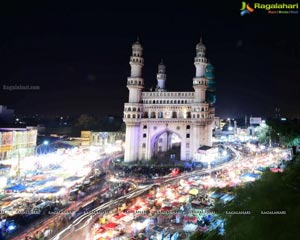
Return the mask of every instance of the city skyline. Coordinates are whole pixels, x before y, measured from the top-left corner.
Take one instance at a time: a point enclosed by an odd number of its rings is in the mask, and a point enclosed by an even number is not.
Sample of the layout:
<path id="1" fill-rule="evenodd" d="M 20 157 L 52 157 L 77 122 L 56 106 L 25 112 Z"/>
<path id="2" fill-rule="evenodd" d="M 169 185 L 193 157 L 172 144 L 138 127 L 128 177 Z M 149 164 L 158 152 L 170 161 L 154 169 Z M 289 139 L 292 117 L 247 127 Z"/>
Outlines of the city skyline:
<path id="1" fill-rule="evenodd" d="M 131 46 L 138 35 L 144 47 L 145 64 L 144 69 L 145 89 L 155 88 L 157 67 L 162 57 L 167 68 L 167 77 L 166 88 L 170 91 L 192 91 L 192 81 L 195 70 L 194 64 L 195 47 L 201 36 L 207 48 L 208 59 L 215 68 L 217 91 L 216 116 L 224 117 L 263 116 L 273 116 L 276 108 L 280 108 L 283 115 L 290 117 L 299 117 L 300 108 L 297 104 L 300 100 L 297 78 L 299 71 L 300 34 L 296 26 L 296 15 L 275 15 L 261 14 L 240 16 L 240 2 L 221 4 L 216 9 L 213 3 L 200 3 L 196 2 L 184 3 L 176 1 L 171 3 L 150 4 L 124 3 L 115 7 L 108 4 L 98 6 L 84 5 L 63 5 L 57 6 L 53 3 L 27 4 L 23 6 L 7 6 L 1 14 L 1 26 L 3 30 L 0 48 L 0 61 L 2 66 L 1 79 L 1 104 L 15 109 L 17 114 L 22 113 L 32 114 L 36 113 L 57 115 L 61 114 L 76 115 L 83 113 L 122 116 L 124 103 L 128 95 L 126 83 L 130 70 L 129 61 Z M 39 86 L 39 90 L 6 90 L 3 86 Z"/>

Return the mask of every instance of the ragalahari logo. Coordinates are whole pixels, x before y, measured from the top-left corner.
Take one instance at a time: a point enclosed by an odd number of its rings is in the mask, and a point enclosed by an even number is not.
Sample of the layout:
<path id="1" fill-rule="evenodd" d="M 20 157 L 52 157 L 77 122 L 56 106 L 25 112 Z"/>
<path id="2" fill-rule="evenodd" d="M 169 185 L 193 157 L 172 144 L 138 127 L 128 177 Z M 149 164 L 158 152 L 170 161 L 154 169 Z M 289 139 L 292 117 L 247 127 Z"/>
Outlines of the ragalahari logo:
<path id="1" fill-rule="evenodd" d="M 241 16 L 245 16 L 244 15 L 252 13 L 254 10 L 251 6 L 250 8 L 250 5 L 245 2 L 242 2 L 242 8 L 240 9 L 241 11 Z"/>

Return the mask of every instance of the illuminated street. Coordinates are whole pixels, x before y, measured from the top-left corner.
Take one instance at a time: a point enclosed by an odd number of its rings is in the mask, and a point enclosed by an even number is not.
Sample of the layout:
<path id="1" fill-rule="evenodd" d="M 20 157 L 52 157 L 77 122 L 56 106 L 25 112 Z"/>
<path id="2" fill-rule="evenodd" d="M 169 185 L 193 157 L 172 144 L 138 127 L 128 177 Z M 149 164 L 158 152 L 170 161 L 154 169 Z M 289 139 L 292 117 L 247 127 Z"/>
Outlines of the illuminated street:
<path id="1" fill-rule="evenodd" d="M 26 159 L 27 164 L 21 167 L 22 184 L 17 184 L 12 187 L 6 189 L 6 197 L 4 196 L 1 201 L 1 206 L 2 214 L 5 214 L 10 219 L 14 219 L 14 223 L 13 227 L 18 229 L 12 229 L 16 232 L 27 230 L 28 226 L 33 226 L 29 222 L 33 222 L 44 221 L 43 226 L 48 226 L 50 222 L 59 219 L 61 222 L 61 215 L 54 212 L 67 211 L 76 211 L 89 199 L 97 197 L 100 192 L 105 192 L 108 186 L 105 182 L 105 174 L 103 170 L 109 162 L 108 154 L 98 148 L 91 148 L 89 149 L 75 149 L 43 155 Z M 33 228 L 36 229 L 44 229 L 44 227 Z M 76 199 L 76 203 L 69 202 Z M 41 165 L 36 169 L 37 163 Z"/>
<path id="2" fill-rule="evenodd" d="M 173 228 L 170 234 L 180 233 L 182 235 L 180 239 L 185 239 L 183 233 L 188 234 L 188 231 L 184 231 L 188 224 L 182 220 L 188 218 L 194 218 L 200 222 L 202 218 L 208 216 L 204 214 L 194 214 L 187 212 L 179 217 L 175 214 L 180 212 L 180 206 L 197 203 L 197 207 L 193 210 L 201 210 L 209 213 L 214 201 L 214 193 L 210 190 L 216 187 L 221 188 L 239 185 L 258 179 L 264 168 L 279 164 L 279 160 L 287 154 L 285 151 L 275 154 L 274 153 L 278 151 L 272 150 L 266 154 L 253 157 L 241 157 L 238 151 L 235 159 L 230 162 L 214 168 L 203 170 L 197 170 L 187 173 L 182 173 L 176 176 L 167 176 L 159 179 L 159 185 L 154 184 L 143 185 L 130 193 L 90 210 L 85 214 L 74 221 L 66 228 L 56 235 L 53 239 L 93 239 L 118 237 L 120 239 L 127 239 L 131 236 L 137 235 L 140 233 L 147 234 L 146 230 L 154 227 L 154 222 L 162 228 L 166 227 L 164 223 L 159 224 L 155 219 L 161 217 L 161 213 L 165 211 L 168 219 L 179 218 L 180 220 L 174 220 L 174 224 L 169 226 L 168 230 Z M 226 202 L 231 200 L 234 196 L 227 194 L 223 194 L 223 200 Z M 202 195 L 207 196 L 202 203 L 194 199 Z M 208 228 L 203 228 L 203 231 L 208 231 L 219 227 L 219 225 Z M 137 227 L 136 218 L 145 219 Z M 214 218 L 218 225 L 222 223 L 216 214 Z M 153 210 L 153 201 L 155 199 L 156 205 L 155 210 Z M 176 192 L 170 192 L 170 189 L 176 189 Z M 194 212 L 191 208 L 189 212 Z M 153 195 L 155 191 L 156 195 Z"/>

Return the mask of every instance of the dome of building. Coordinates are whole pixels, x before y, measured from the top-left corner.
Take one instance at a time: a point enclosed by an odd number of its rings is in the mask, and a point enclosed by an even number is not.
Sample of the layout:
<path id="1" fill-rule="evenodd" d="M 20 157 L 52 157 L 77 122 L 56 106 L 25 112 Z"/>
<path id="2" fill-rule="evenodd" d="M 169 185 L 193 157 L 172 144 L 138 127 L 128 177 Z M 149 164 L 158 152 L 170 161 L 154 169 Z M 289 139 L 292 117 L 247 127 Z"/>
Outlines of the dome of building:
<path id="1" fill-rule="evenodd" d="M 160 70 L 161 69 L 165 69 L 166 67 L 163 62 L 163 61 L 162 59 L 158 66 Z"/>
<path id="2" fill-rule="evenodd" d="M 134 44 L 133 42 L 132 48 L 135 49 L 143 49 L 143 48 L 140 42 L 139 43 L 139 39 L 138 38 Z"/>
<path id="3" fill-rule="evenodd" d="M 202 52 L 206 50 L 206 48 L 202 41 L 202 38 L 200 38 L 200 42 L 196 45 L 196 50 L 198 51 L 202 51 Z"/>

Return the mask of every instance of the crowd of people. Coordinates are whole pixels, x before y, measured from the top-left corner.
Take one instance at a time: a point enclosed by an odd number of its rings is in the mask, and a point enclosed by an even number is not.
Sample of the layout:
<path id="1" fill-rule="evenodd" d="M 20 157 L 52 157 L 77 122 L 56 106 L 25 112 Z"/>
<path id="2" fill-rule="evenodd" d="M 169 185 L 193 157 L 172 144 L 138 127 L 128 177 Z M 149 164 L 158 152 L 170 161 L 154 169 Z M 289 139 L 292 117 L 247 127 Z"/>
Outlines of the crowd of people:
<path id="1" fill-rule="evenodd" d="M 157 166 L 152 165 L 146 166 L 129 166 L 115 165 L 114 167 L 115 171 L 118 175 L 118 177 L 125 178 L 147 179 L 153 179 L 159 177 L 165 176 L 171 173 L 174 168 L 175 167 L 165 166 Z M 184 171 L 185 169 L 183 166 L 181 167 L 177 167 L 180 171 Z"/>

